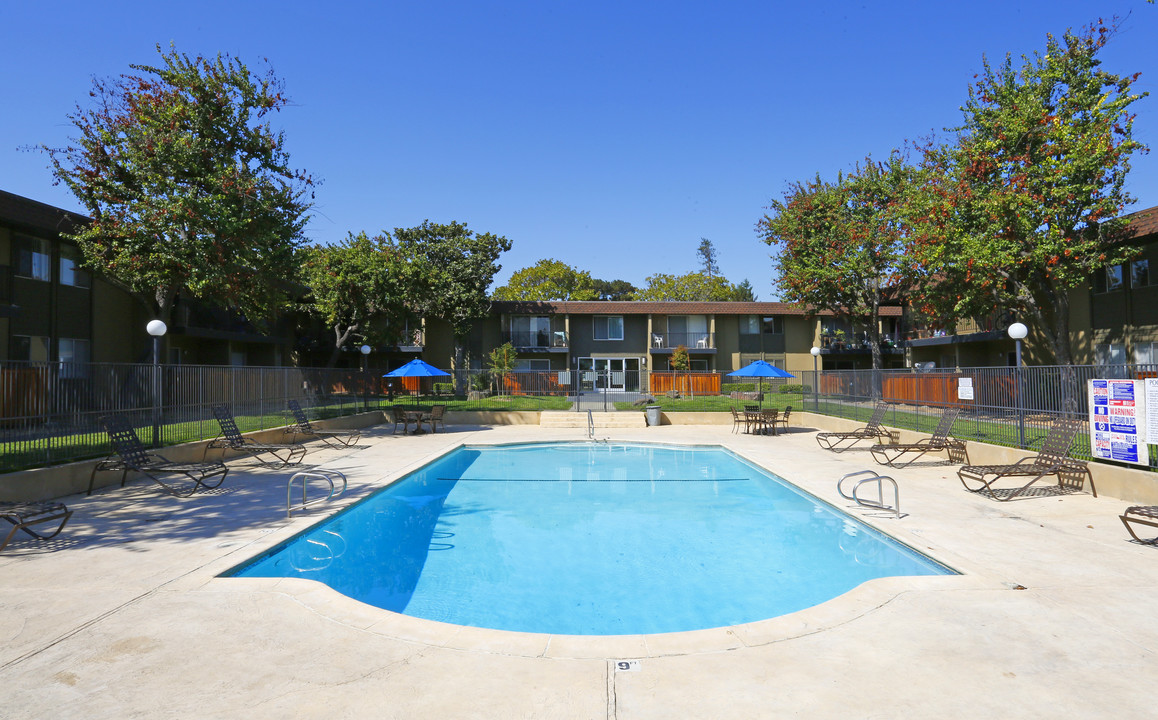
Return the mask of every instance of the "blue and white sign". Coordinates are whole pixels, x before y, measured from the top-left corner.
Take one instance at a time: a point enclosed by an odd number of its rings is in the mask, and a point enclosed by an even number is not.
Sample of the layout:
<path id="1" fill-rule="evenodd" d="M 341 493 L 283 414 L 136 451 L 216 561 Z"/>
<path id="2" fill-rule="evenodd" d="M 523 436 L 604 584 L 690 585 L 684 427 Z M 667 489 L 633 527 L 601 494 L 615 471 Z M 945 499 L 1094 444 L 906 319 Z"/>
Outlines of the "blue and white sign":
<path id="1" fill-rule="evenodd" d="M 1148 448 L 1146 441 L 1145 389 L 1142 381 L 1118 379 L 1098 379 L 1088 381 L 1091 454 L 1095 458 L 1144 465 L 1148 465 Z"/>

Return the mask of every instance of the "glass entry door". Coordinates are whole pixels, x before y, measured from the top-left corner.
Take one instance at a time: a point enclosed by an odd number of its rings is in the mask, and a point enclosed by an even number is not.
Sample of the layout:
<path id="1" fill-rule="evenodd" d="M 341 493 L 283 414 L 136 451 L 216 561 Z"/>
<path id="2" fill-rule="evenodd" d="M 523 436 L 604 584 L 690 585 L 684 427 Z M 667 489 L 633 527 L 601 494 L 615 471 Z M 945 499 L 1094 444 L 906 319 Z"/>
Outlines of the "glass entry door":
<path id="1" fill-rule="evenodd" d="M 640 380 L 640 358 L 579 358 L 578 365 L 581 383 L 580 389 L 584 391 L 602 390 L 600 391 L 638 392 Z"/>

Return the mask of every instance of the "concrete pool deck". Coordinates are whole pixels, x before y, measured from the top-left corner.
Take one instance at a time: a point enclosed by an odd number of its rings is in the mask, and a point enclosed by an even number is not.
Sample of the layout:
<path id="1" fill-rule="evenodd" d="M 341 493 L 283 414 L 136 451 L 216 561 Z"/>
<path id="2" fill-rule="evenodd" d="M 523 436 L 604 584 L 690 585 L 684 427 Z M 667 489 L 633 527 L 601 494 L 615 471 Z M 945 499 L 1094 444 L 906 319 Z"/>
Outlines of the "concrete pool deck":
<path id="1" fill-rule="evenodd" d="M 287 472 L 237 467 L 222 488 L 182 500 L 163 495 L 147 480 L 65 500 L 76 513 L 63 534 L 45 544 L 14 540 L 0 557 L 0 718 L 358 718 L 686 718 L 1153 717 L 1158 645 L 1158 548 L 1131 543 L 1118 518 L 1127 502 L 1081 494 L 999 503 L 965 492 L 951 467 L 933 458 L 890 473 L 900 483 L 903 518 L 851 506 L 835 493 L 835 479 L 850 471 L 877 468 L 864 449 L 835 454 L 820 450 L 805 427 L 777 437 L 733 436 L 729 426 L 679 426 L 599 430 L 599 439 L 721 444 L 964 573 L 960 576 L 877 580 L 812 609 L 748 625 L 689 633 L 588 638 L 489 631 L 418 620 L 363 605 L 307 580 L 218 578 L 222 572 L 461 443 L 584 439 L 585 431 L 518 426 L 451 426 L 446 434 L 398 437 L 379 427 L 365 432 L 358 450 L 313 449 L 306 461 L 346 472 L 351 486 L 341 499 L 285 519 Z M 617 662 L 639 660 L 631 670 L 618 671 Z"/>

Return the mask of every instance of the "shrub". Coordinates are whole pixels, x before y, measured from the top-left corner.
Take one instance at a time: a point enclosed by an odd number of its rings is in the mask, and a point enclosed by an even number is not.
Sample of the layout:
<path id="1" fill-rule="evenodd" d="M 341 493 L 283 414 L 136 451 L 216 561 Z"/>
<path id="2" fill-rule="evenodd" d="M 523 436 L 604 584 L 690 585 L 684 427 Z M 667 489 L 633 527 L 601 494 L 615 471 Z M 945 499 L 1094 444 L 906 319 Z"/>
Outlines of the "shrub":
<path id="1" fill-rule="evenodd" d="M 438 395 L 452 395 L 454 392 L 454 383 L 434 383 L 434 393 Z"/>
<path id="2" fill-rule="evenodd" d="M 720 394 L 727 395 L 733 392 L 755 392 L 757 389 L 757 383 L 722 383 L 720 389 Z"/>
<path id="3" fill-rule="evenodd" d="M 811 393 L 811 387 L 806 385 L 796 384 L 787 384 L 780 386 L 779 393 L 796 394 Z"/>

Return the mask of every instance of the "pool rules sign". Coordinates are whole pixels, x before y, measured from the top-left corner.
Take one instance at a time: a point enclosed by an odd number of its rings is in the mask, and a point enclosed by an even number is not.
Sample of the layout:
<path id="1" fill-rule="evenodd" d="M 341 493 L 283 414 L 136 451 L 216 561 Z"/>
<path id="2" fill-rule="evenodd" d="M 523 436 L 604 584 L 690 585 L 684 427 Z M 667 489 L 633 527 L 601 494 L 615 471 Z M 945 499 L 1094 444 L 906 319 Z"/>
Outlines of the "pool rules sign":
<path id="1" fill-rule="evenodd" d="M 1149 393 L 1158 391 L 1158 385 L 1140 380 L 1116 379 L 1093 379 L 1088 384 L 1091 453 L 1093 458 L 1148 465 L 1146 407 Z"/>

